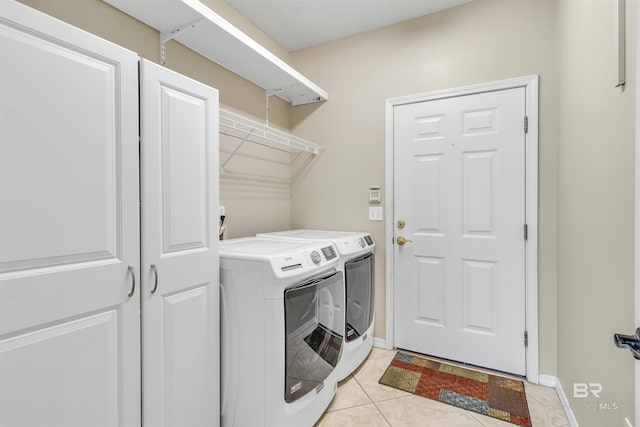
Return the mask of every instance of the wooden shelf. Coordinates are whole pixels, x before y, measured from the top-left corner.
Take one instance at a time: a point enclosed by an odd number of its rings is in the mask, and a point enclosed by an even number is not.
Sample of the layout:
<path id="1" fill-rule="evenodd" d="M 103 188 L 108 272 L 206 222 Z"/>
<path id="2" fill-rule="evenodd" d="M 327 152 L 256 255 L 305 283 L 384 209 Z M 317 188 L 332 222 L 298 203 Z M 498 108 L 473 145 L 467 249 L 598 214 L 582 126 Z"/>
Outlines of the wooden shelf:
<path id="1" fill-rule="evenodd" d="M 268 96 L 276 95 L 296 105 L 324 101 L 328 99 L 328 93 L 323 90 L 223 18 L 197 0 L 164 0 L 160 2 L 124 0 L 102 0 L 161 32 L 161 44 L 167 41 L 173 39 L 237 74 L 265 89 Z"/>

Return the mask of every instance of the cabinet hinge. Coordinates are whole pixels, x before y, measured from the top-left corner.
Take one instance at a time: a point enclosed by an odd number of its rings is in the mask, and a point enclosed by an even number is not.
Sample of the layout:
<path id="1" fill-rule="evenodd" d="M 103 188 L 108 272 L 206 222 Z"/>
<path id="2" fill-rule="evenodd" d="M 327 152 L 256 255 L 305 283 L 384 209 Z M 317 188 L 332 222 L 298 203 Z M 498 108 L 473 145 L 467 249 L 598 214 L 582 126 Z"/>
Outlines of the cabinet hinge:
<path id="1" fill-rule="evenodd" d="M 527 133 L 528 133 L 528 116 L 525 116 L 524 119 L 524 132 Z"/>
<path id="2" fill-rule="evenodd" d="M 528 225 L 526 224 L 524 224 L 524 239 L 525 241 L 528 240 Z"/>
<path id="3" fill-rule="evenodd" d="M 525 347 L 528 347 L 528 331 L 525 330 L 524 333 L 524 343 Z"/>

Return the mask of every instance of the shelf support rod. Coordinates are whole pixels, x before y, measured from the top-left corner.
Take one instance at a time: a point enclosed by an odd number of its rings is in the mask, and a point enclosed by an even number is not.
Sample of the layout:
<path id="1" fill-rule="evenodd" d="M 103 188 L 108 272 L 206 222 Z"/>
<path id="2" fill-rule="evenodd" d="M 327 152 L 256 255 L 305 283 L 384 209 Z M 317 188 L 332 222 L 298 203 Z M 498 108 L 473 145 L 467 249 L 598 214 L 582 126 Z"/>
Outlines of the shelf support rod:
<path id="1" fill-rule="evenodd" d="M 618 65 L 618 81 L 616 87 L 624 87 L 626 83 L 626 69 L 625 25 L 625 0 L 617 0 L 617 25 Z"/>
<path id="2" fill-rule="evenodd" d="M 298 84 L 294 84 L 289 86 L 277 88 L 270 89 L 268 88 L 265 89 L 265 106 L 266 126 L 269 126 L 269 100 L 272 95 L 276 95 L 281 92 L 291 89 L 297 86 L 298 86 Z"/>
<path id="3" fill-rule="evenodd" d="M 254 129 L 251 129 L 234 150 L 225 161 L 221 167 L 220 168 L 220 173 L 223 173 L 225 167 L 229 162 L 237 153 L 242 146 L 254 132 Z"/>
<path id="4" fill-rule="evenodd" d="M 269 89 L 265 89 L 265 123 L 268 128 L 269 126 L 269 112 L 270 114 L 269 107 L 270 107 L 269 100 L 270 98 Z"/>
<path id="5" fill-rule="evenodd" d="M 171 40 L 176 37 L 179 33 L 187 31 L 190 29 L 195 28 L 196 24 L 203 20 L 205 18 L 200 18 L 193 21 L 184 24 L 166 31 L 160 32 L 160 59 L 161 65 L 165 66 L 166 58 L 165 43 Z"/>

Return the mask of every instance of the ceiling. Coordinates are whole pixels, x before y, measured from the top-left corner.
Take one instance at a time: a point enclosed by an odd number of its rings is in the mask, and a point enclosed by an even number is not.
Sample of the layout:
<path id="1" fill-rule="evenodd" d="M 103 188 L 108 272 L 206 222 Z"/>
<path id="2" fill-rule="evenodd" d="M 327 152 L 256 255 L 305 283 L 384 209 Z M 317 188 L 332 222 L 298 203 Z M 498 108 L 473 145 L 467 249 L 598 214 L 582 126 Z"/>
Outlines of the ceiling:
<path id="1" fill-rule="evenodd" d="M 474 0 L 225 0 L 232 6 L 289 51 L 293 51 L 346 37 L 457 6 Z"/>

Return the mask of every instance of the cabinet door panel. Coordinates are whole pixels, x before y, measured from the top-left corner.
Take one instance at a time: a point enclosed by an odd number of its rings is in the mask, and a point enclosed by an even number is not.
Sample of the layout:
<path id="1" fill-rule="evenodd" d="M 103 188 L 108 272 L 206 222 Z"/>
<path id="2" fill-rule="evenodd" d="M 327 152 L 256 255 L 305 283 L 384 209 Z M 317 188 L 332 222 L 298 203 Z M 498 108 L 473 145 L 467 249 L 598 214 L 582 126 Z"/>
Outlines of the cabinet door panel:
<path id="1" fill-rule="evenodd" d="M 128 295 L 139 271 L 139 236 L 137 56 L 133 53 L 15 2 L 3 2 L 0 12 L 0 250 L 0 425 L 21 426 L 63 425 L 68 426 L 109 425 L 140 425 L 140 378 L 139 292 Z"/>
<path id="2" fill-rule="evenodd" d="M 218 196 L 218 94 L 216 90 L 144 60 L 141 64 L 142 256 L 142 326 L 144 360 L 143 369 L 143 400 L 144 424 L 151 427 L 177 425 L 214 426 L 219 424 L 219 374 L 218 247 L 217 228 Z"/>

